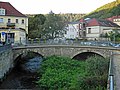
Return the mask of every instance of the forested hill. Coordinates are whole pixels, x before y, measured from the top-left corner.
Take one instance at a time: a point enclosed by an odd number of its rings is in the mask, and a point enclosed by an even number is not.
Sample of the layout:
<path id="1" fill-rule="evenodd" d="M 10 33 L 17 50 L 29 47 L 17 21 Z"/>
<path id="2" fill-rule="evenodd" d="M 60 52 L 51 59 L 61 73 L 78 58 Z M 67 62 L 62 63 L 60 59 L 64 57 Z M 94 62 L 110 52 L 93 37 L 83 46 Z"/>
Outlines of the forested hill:
<path id="1" fill-rule="evenodd" d="M 84 16 L 86 15 L 84 14 L 77 14 L 71 13 L 68 13 L 64 14 L 59 14 L 63 19 L 64 21 L 69 22 L 76 21 L 80 19 Z"/>
<path id="2" fill-rule="evenodd" d="M 118 15 L 120 15 L 120 0 L 116 0 L 116 1 L 111 2 L 102 6 L 98 8 L 94 11 L 86 15 L 85 17 L 94 18 L 104 18 L 102 19 L 106 18 Z"/>
<path id="3" fill-rule="evenodd" d="M 64 13 L 66 14 L 60 13 L 62 14 L 57 14 L 62 17 L 64 21 L 69 22 L 76 21 L 80 19 L 84 16 L 86 15 L 84 14 L 80 14 L 68 13 Z M 26 16 L 31 17 L 33 17 L 38 14 L 26 14 Z M 47 14 L 44 14 L 45 17 Z"/>

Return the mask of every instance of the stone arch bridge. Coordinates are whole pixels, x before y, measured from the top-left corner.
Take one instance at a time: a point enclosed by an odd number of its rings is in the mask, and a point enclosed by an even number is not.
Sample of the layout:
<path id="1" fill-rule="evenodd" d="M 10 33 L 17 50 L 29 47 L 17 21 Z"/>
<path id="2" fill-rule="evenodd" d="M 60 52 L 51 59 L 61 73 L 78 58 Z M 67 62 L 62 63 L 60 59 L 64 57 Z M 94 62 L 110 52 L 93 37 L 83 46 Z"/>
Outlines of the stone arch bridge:
<path id="1" fill-rule="evenodd" d="M 110 57 L 112 51 L 117 50 L 119 49 L 109 47 L 105 47 L 91 46 L 85 46 L 69 45 L 41 45 L 39 46 L 28 46 L 14 47 L 13 50 L 13 60 L 14 60 L 20 55 L 27 52 L 31 51 L 39 54 L 43 56 L 44 57 L 53 55 L 66 56 L 72 58 L 77 55 L 81 53 L 88 52 L 97 54 L 103 57 Z"/>

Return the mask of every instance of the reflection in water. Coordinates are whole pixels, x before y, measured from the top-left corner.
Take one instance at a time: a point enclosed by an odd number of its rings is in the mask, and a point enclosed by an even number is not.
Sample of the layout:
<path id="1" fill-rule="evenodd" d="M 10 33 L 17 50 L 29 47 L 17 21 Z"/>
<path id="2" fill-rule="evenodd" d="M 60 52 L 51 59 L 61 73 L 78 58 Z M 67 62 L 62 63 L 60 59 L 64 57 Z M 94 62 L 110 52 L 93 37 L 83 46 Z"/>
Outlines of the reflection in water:
<path id="1" fill-rule="evenodd" d="M 38 57 L 37 55 L 37 57 L 30 59 L 23 63 L 20 63 L 17 65 L 16 66 L 8 76 L 3 82 L 0 87 L 0 89 L 37 89 L 37 87 L 35 81 L 39 78 L 36 73 L 36 72 L 39 68 L 42 61 L 43 60 L 42 57 Z"/>
<path id="2" fill-rule="evenodd" d="M 37 55 L 37 57 L 30 59 L 25 62 L 23 62 L 18 65 L 20 70 L 21 70 L 32 73 L 38 72 L 37 71 L 40 67 L 40 65 L 42 61 L 42 57 L 38 57 Z"/>

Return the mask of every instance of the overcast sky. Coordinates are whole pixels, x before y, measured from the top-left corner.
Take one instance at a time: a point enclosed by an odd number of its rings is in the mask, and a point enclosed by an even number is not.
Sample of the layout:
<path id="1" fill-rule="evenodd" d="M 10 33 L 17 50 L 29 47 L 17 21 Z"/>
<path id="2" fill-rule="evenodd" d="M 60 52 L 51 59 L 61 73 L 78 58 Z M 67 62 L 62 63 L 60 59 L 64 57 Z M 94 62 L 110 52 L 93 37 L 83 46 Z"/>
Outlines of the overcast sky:
<path id="1" fill-rule="evenodd" d="M 0 0 L 0 1 L 9 2 L 18 10 L 22 13 L 25 14 L 46 14 L 50 12 L 51 10 L 55 13 L 57 14 L 58 13 L 88 13 L 105 4 L 109 3 L 113 1 L 116 1 L 114 0 Z"/>

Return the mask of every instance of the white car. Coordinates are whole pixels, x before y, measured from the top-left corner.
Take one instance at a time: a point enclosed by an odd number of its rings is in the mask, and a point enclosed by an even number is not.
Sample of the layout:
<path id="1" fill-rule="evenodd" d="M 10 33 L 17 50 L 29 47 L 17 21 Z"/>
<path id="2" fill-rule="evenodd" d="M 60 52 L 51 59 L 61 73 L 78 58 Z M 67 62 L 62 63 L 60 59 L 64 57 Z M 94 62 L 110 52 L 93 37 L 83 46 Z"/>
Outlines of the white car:
<path id="1" fill-rule="evenodd" d="M 118 44 L 113 47 L 120 47 L 120 44 Z"/>

